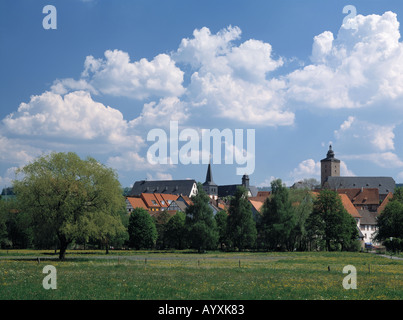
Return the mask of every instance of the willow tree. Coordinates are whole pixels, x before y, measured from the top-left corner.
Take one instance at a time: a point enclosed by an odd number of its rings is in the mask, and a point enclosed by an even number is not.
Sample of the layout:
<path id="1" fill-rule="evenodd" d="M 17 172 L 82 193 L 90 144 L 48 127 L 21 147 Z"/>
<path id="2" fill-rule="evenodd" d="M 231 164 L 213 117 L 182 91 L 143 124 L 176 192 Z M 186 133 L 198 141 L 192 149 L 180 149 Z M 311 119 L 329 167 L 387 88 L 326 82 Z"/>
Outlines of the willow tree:
<path id="1" fill-rule="evenodd" d="M 53 153 L 39 157 L 31 163 L 18 170 L 24 178 L 14 181 L 14 188 L 20 208 L 30 216 L 34 232 L 34 237 L 46 237 L 50 239 L 57 239 L 60 251 L 59 258 L 64 260 L 66 250 L 69 244 L 78 239 L 85 239 L 97 237 L 104 243 L 108 243 L 107 239 L 109 235 L 113 235 L 124 229 L 118 212 L 124 205 L 124 198 L 121 192 L 121 187 L 116 174 L 112 169 L 106 167 L 90 157 L 84 160 L 74 153 Z"/>

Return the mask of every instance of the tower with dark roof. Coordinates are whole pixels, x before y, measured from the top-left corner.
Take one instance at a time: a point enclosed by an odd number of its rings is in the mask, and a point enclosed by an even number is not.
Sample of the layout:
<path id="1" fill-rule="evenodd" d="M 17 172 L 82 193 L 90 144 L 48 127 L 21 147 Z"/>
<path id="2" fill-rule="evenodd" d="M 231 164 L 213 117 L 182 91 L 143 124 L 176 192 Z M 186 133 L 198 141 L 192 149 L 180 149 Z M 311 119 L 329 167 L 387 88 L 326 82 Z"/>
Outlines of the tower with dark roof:
<path id="1" fill-rule="evenodd" d="M 206 180 L 203 184 L 203 188 L 206 193 L 211 197 L 209 198 L 217 199 L 218 195 L 218 187 L 213 180 L 211 166 L 209 163 L 206 176 Z"/>
<path id="2" fill-rule="evenodd" d="M 326 158 L 322 159 L 321 162 L 321 182 L 322 188 L 328 177 L 339 177 L 340 175 L 340 160 L 336 159 L 335 156 L 333 149 L 332 151 L 332 147 L 330 144 L 327 154 Z"/>
<path id="3" fill-rule="evenodd" d="M 248 189 L 249 189 L 249 176 L 245 174 L 244 174 L 242 178 L 242 186 Z"/>

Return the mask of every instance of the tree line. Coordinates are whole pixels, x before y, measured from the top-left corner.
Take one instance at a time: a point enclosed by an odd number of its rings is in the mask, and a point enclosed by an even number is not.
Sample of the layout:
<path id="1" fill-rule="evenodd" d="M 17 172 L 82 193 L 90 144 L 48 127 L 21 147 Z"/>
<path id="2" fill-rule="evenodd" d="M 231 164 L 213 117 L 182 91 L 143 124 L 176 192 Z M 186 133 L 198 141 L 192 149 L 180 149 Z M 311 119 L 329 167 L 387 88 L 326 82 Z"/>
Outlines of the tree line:
<path id="1" fill-rule="evenodd" d="M 323 190 L 316 199 L 309 190 L 289 190 L 279 179 L 272 182 L 272 191 L 271 196 L 267 198 L 260 212 L 253 214 L 251 205 L 248 200 L 247 191 L 244 187 L 239 186 L 234 195 L 230 198 L 228 212 L 222 210 L 215 215 L 209 205 L 209 197 L 204 191 L 201 184 L 198 185 L 198 194 L 192 198 L 193 205 L 188 208 L 185 213 L 178 213 L 171 218 L 165 226 L 164 234 L 166 247 L 171 247 L 179 249 L 192 248 L 201 252 L 205 250 L 218 249 L 232 251 L 255 250 L 277 251 L 312 250 L 359 250 L 358 233 L 355 220 L 345 210 L 338 195 L 334 192 L 329 190 Z M 132 213 L 130 220 L 135 219 L 136 215 Z M 148 222 L 152 225 L 152 218 Z M 155 236 L 158 240 L 158 231 Z M 136 213 L 142 210 L 138 209 Z"/>
<path id="2" fill-rule="evenodd" d="M 267 198 L 260 212 L 253 213 L 245 188 L 238 187 L 234 196 L 228 198 L 228 211 L 220 211 L 214 215 L 209 203 L 209 198 L 199 182 L 197 195 L 191 198 L 193 203 L 183 212 L 177 212 L 172 216 L 164 210 L 152 216 L 145 209 L 137 208 L 127 215 L 125 199 L 115 171 L 99 163 L 93 158 L 81 159 L 74 153 L 53 153 L 37 159 L 19 170 L 23 178 L 14 182 L 13 188 L 17 199 L 8 201 L 0 200 L 0 247 L 5 248 L 31 248 L 59 250 L 59 258 L 64 259 L 67 248 L 78 246 L 104 248 L 108 253 L 109 247 L 141 249 L 193 249 L 199 252 L 218 249 L 230 251 L 259 250 L 271 251 L 276 250 L 290 251 L 321 250 L 359 250 L 358 232 L 355 220 L 345 210 L 337 193 L 324 189 L 315 197 L 309 189 L 290 189 L 284 186 L 279 178 L 271 183 L 271 196 Z M 384 216 L 392 215 L 400 219 L 400 228 L 390 226 L 390 219 L 380 219 L 381 229 L 377 236 L 383 241 L 390 241 L 396 247 L 402 237 L 401 218 L 403 214 L 403 201 L 397 192 L 396 200 L 386 207 Z"/>

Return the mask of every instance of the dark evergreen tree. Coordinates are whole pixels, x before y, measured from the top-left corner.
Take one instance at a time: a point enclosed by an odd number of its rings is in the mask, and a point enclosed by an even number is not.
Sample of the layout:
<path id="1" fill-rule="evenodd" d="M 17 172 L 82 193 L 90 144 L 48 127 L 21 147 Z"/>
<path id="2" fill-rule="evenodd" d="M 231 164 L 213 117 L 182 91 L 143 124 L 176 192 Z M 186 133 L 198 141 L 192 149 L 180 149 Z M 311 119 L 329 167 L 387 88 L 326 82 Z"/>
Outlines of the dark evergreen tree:
<path id="1" fill-rule="evenodd" d="M 150 249 L 154 247 L 157 239 L 157 232 L 155 224 L 153 219 L 150 215 L 145 209 L 141 208 L 135 208 L 132 212 L 129 219 L 128 231 L 129 235 L 129 246 L 138 249 Z"/>
<path id="2" fill-rule="evenodd" d="M 219 237 L 219 240 L 218 240 L 221 250 L 225 250 L 223 249 L 228 246 L 229 243 L 228 238 L 227 224 L 228 216 L 227 212 L 223 210 L 220 210 L 215 216 Z"/>
<path id="3" fill-rule="evenodd" d="M 215 249 L 218 242 L 218 234 L 216 222 L 213 216 L 213 212 L 209 204 L 209 197 L 203 189 L 202 185 L 198 182 L 198 191 L 197 195 L 191 198 L 193 204 L 186 209 L 186 218 L 185 223 L 187 230 L 188 239 L 190 247 L 196 249 L 201 252 L 207 249 Z"/>
<path id="4" fill-rule="evenodd" d="M 165 231 L 165 235 L 166 243 L 168 247 L 178 249 L 180 250 L 185 248 L 186 241 L 185 240 L 186 229 L 185 228 L 185 217 L 186 219 L 185 213 L 181 212 L 182 211 L 177 211 L 175 215 L 168 220 Z"/>

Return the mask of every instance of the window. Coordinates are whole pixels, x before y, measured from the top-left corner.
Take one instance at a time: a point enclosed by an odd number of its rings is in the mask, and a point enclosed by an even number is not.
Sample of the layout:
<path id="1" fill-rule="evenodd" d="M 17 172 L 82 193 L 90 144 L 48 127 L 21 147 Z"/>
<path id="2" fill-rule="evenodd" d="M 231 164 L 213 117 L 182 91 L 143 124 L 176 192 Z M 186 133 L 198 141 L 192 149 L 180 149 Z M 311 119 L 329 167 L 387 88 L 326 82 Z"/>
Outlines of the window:
<path id="1" fill-rule="evenodd" d="M 151 200 L 151 201 L 153 205 L 157 205 L 157 202 L 155 200 Z"/>
<path id="2" fill-rule="evenodd" d="M 163 205 L 165 205 L 165 201 L 162 200 L 161 203 Z"/>

